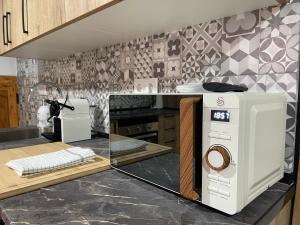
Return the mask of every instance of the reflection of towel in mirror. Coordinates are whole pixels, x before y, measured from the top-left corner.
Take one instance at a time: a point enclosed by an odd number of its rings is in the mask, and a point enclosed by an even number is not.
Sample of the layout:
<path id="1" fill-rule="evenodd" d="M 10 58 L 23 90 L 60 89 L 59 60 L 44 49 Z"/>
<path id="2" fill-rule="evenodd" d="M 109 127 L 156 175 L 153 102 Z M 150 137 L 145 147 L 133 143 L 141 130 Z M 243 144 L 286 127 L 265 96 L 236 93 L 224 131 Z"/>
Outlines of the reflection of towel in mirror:
<path id="1" fill-rule="evenodd" d="M 147 144 L 147 142 L 141 140 L 131 139 L 127 139 L 125 140 L 115 141 L 111 142 L 110 151 L 111 149 L 111 155 L 114 156 L 118 156 L 133 153 L 137 152 L 144 151 Z"/>
<path id="2" fill-rule="evenodd" d="M 43 154 L 35 156 L 18 159 L 10 161 L 5 165 L 12 169 L 20 176 L 32 175 L 43 172 L 51 171 L 68 167 L 76 166 L 82 164 L 95 160 L 96 155 L 93 150 L 88 148 L 74 147 L 55 152 Z"/>

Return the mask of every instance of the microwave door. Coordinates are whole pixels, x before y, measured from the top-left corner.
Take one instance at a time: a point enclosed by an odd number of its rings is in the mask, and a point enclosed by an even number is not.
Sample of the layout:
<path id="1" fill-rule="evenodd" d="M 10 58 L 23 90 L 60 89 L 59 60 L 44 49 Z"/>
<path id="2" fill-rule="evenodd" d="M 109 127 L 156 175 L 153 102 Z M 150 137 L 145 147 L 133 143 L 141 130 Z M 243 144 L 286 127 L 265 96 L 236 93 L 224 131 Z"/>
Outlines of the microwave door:
<path id="1" fill-rule="evenodd" d="M 163 100 L 162 107 L 158 109 L 153 107 L 122 111 L 110 111 L 111 115 L 120 115 L 122 116 L 118 118 L 110 116 L 111 131 L 110 134 L 110 150 L 111 165 L 116 169 L 173 192 L 179 193 L 179 103 L 178 99 L 179 95 L 162 95 Z M 123 95 L 121 100 L 131 103 L 145 102 L 149 95 L 142 96 L 140 95 Z M 116 105 L 118 102 L 118 96 L 114 96 L 114 98 L 110 98 L 110 105 Z M 125 119 L 122 115 L 128 115 Z"/>
<path id="2" fill-rule="evenodd" d="M 159 95 L 162 100 L 161 108 L 137 109 L 117 112 L 113 111 L 109 113 L 120 115 L 131 115 L 127 118 L 117 119 L 110 115 L 111 133 L 110 131 L 111 163 L 112 167 L 121 171 L 139 178 L 145 181 L 181 195 L 186 198 L 200 201 L 200 197 L 202 182 L 202 127 L 203 95 Z M 138 99 L 142 102 L 146 100 L 149 96 L 131 95 L 126 96 L 122 95 L 122 99 L 129 103 L 134 102 Z M 118 96 L 114 96 L 110 101 L 111 106 L 118 104 Z M 148 128 L 145 132 L 144 128 Z"/>

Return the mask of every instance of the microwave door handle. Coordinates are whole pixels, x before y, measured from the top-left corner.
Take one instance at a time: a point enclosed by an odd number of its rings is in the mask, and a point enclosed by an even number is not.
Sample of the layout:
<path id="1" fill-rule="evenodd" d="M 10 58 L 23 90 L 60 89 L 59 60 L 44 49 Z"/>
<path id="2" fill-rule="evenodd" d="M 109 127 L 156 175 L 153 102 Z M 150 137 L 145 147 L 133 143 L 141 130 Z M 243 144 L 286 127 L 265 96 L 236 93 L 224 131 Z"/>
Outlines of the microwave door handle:
<path id="1" fill-rule="evenodd" d="M 194 200 L 198 200 L 201 193 L 201 179 L 202 171 L 201 156 L 202 152 L 201 145 L 197 139 L 202 137 L 198 137 L 198 132 L 202 126 L 202 97 L 200 96 L 198 97 L 189 97 L 181 99 L 180 104 L 180 194 L 184 197 L 188 199 Z"/>

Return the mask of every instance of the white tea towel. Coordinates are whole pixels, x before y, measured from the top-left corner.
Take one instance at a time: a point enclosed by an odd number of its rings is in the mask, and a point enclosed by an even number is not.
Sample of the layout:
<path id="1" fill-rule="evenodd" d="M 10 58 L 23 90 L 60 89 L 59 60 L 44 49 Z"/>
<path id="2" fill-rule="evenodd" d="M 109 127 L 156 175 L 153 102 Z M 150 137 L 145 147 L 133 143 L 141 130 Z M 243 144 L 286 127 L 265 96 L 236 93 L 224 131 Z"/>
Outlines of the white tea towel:
<path id="1" fill-rule="evenodd" d="M 9 161 L 6 165 L 7 166 L 15 171 L 19 176 L 23 176 L 32 175 L 38 173 L 46 172 L 64 168 L 69 167 L 75 166 L 95 160 L 96 155 L 92 149 L 88 148 L 74 147 L 55 152 L 43 154 L 35 156 L 18 159 Z"/>

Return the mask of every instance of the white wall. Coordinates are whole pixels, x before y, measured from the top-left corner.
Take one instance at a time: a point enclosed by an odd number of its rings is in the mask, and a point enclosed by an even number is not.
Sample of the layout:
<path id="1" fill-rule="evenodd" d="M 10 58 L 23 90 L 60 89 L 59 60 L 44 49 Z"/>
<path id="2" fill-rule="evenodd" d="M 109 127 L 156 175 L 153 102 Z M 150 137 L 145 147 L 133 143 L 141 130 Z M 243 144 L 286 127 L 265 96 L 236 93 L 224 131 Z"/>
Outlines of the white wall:
<path id="1" fill-rule="evenodd" d="M 17 74 L 17 62 L 16 58 L 6 57 L 0 57 L 0 76 L 16 76 Z"/>

